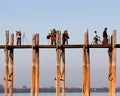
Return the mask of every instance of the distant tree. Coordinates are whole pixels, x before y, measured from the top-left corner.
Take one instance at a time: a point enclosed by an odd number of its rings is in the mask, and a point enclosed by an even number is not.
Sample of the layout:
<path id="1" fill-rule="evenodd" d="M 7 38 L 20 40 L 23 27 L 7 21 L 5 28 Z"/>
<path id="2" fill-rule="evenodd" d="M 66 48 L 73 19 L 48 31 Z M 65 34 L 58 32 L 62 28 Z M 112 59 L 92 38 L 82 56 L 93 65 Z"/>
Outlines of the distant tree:
<path id="1" fill-rule="evenodd" d="M 4 89 L 4 87 L 1 83 L 0 85 L 0 89 Z"/>
<path id="2" fill-rule="evenodd" d="M 22 89 L 28 89 L 28 87 L 24 85 L 23 84 Z"/>

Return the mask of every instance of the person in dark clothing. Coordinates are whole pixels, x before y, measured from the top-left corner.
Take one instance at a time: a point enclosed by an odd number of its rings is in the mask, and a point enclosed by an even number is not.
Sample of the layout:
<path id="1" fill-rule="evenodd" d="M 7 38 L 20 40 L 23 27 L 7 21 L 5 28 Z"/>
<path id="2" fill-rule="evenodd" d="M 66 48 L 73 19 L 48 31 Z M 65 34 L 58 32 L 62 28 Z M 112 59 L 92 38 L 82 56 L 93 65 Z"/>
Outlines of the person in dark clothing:
<path id="1" fill-rule="evenodd" d="M 62 35 L 62 45 L 66 45 L 64 44 L 68 45 L 68 41 L 69 37 L 68 32 L 66 29 Z"/>
<path id="2" fill-rule="evenodd" d="M 107 32 L 107 28 L 105 28 L 103 32 L 103 39 L 102 44 L 108 44 L 108 37 Z"/>
<path id="3" fill-rule="evenodd" d="M 21 30 L 17 30 L 16 32 L 17 44 L 17 45 L 21 45 Z"/>

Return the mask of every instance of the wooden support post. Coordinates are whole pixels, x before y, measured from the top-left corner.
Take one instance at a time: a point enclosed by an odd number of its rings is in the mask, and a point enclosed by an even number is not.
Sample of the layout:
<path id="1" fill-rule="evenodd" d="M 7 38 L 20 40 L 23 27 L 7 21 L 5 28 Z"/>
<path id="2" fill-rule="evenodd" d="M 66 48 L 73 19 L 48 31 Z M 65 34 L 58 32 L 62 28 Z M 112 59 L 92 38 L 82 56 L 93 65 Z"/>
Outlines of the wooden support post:
<path id="1" fill-rule="evenodd" d="M 108 52 L 109 60 L 109 70 L 108 77 L 109 89 L 109 96 L 112 96 L 111 92 L 112 94 L 112 82 L 113 78 L 112 73 L 112 48 L 109 48 Z"/>
<path id="2" fill-rule="evenodd" d="M 113 95 L 111 96 L 115 96 L 116 90 L 116 45 L 115 47 L 116 43 L 116 30 L 114 30 L 113 33 L 112 47 L 113 48 L 112 57 L 112 71 L 113 75 L 113 79 L 112 83 L 113 81 L 112 86 L 112 93 Z"/>
<path id="3" fill-rule="evenodd" d="M 83 66 L 82 71 L 82 96 L 90 96 L 90 62 L 89 49 L 87 45 L 89 44 L 88 36 L 88 32 L 87 31 L 84 35 L 84 41 L 83 54 L 83 64 L 82 68 Z"/>
<path id="4" fill-rule="evenodd" d="M 65 96 L 65 48 L 63 48 L 62 51 L 62 71 L 61 75 L 62 79 L 62 96 Z"/>
<path id="5" fill-rule="evenodd" d="M 36 60 L 35 71 L 35 96 L 39 96 L 39 48 L 36 48 L 36 54 L 35 52 L 36 57 L 35 55 Z M 36 46 L 39 45 L 39 34 L 36 34 Z"/>
<path id="6" fill-rule="evenodd" d="M 109 96 L 115 96 L 116 88 L 116 46 L 115 48 L 116 42 L 116 30 L 113 31 L 112 40 L 112 48 L 109 48 L 108 52 L 109 58 L 109 73 L 108 77 L 109 83 Z"/>
<path id="7" fill-rule="evenodd" d="M 59 31 L 57 31 L 56 34 L 56 96 L 60 96 L 60 56 L 61 52 L 60 47 L 60 38 Z"/>
<path id="8" fill-rule="evenodd" d="M 7 48 L 9 41 L 9 31 L 6 31 L 6 39 L 4 52 L 5 54 L 5 61 L 4 74 L 4 96 L 8 96 L 8 59 L 9 61 L 8 56 L 8 48 Z"/>
<path id="9" fill-rule="evenodd" d="M 14 52 L 12 47 L 10 50 L 9 56 L 10 60 L 10 64 L 9 68 L 10 66 L 9 71 L 9 76 L 10 86 L 9 90 L 10 96 L 13 96 L 13 78 L 14 74 L 13 76 L 14 70 L 13 71 L 14 66 L 14 62 L 13 64 L 14 58 Z M 14 34 L 11 34 L 10 37 L 10 46 L 13 46 L 14 42 Z"/>
<path id="10" fill-rule="evenodd" d="M 36 37 L 35 34 L 32 40 L 32 71 L 31 84 L 31 92 L 30 96 L 35 96 L 35 61 L 36 63 L 35 54 L 35 47 Z"/>

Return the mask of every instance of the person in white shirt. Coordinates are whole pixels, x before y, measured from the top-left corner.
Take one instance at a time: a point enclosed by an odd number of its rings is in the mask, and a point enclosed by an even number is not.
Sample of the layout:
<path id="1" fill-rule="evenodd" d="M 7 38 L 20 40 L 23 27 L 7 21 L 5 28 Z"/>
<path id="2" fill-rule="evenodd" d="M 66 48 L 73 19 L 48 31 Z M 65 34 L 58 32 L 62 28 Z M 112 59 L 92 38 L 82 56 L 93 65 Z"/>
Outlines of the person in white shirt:
<path id="1" fill-rule="evenodd" d="M 94 31 L 94 34 L 93 39 L 95 43 L 96 45 L 98 41 L 98 38 L 101 38 L 97 35 L 97 31 Z"/>

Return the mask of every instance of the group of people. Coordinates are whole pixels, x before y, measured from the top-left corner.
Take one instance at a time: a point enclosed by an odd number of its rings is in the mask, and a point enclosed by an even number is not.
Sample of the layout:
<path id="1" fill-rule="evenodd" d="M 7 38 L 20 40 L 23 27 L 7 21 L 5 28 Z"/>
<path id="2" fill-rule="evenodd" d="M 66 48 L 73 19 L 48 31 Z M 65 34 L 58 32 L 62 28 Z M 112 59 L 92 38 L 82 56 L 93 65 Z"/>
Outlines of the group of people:
<path id="1" fill-rule="evenodd" d="M 47 35 L 47 39 L 51 40 L 50 41 L 50 45 L 56 45 L 56 31 L 57 33 L 56 29 L 51 29 L 49 34 Z M 68 45 L 68 41 L 69 37 L 67 29 L 66 31 L 65 29 L 62 35 L 62 45 L 66 45 L 64 44 Z M 21 30 L 16 30 L 16 34 L 17 44 L 19 46 L 21 46 L 21 39 L 22 33 L 21 35 Z"/>
<path id="2" fill-rule="evenodd" d="M 47 39 L 49 39 L 50 43 L 50 45 L 56 45 L 56 31 L 57 33 L 56 29 L 51 29 L 49 34 L 47 35 Z M 64 30 L 64 32 L 62 34 L 62 45 L 68 45 L 68 38 L 69 40 L 68 30 Z M 102 44 L 108 44 L 108 39 L 107 28 L 104 28 L 103 35 L 103 39 Z M 21 30 L 16 30 L 16 31 L 17 45 L 21 46 L 21 39 L 22 33 L 21 35 Z M 97 43 L 98 45 L 98 40 L 101 38 L 97 35 L 97 31 L 94 31 L 94 34 L 93 39 L 96 45 Z"/>
<path id="3" fill-rule="evenodd" d="M 51 40 L 50 41 L 50 45 L 56 45 L 56 31 L 57 33 L 56 29 L 51 29 L 49 34 L 47 35 L 47 39 Z M 69 37 L 68 32 L 69 31 L 65 30 L 64 31 L 62 34 L 62 45 L 66 45 L 64 44 L 68 45 L 68 41 Z"/>
<path id="4" fill-rule="evenodd" d="M 104 28 L 103 35 L 103 39 L 102 43 L 103 45 L 108 44 L 108 39 L 107 28 Z M 101 38 L 97 35 L 97 31 L 94 31 L 94 34 L 93 39 L 96 45 L 97 43 L 98 45 L 98 40 Z"/>
<path id="5" fill-rule="evenodd" d="M 56 29 L 51 29 L 49 34 L 47 35 L 47 39 L 51 40 L 50 41 L 50 45 L 56 45 L 56 31 L 57 33 Z M 62 34 L 62 45 L 68 45 L 68 38 L 69 40 L 68 30 L 64 30 L 64 32 Z M 108 44 L 108 38 L 107 29 L 109 28 L 104 28 L 103 35 L 103 39 L 102 43 L 103 45 Z M 100 38 L 97 34 L 97 31 L 94 31 L 94 34 L 93 39 L 95 44 L 98 44 L 98 40 L 100 40 Z"/>

